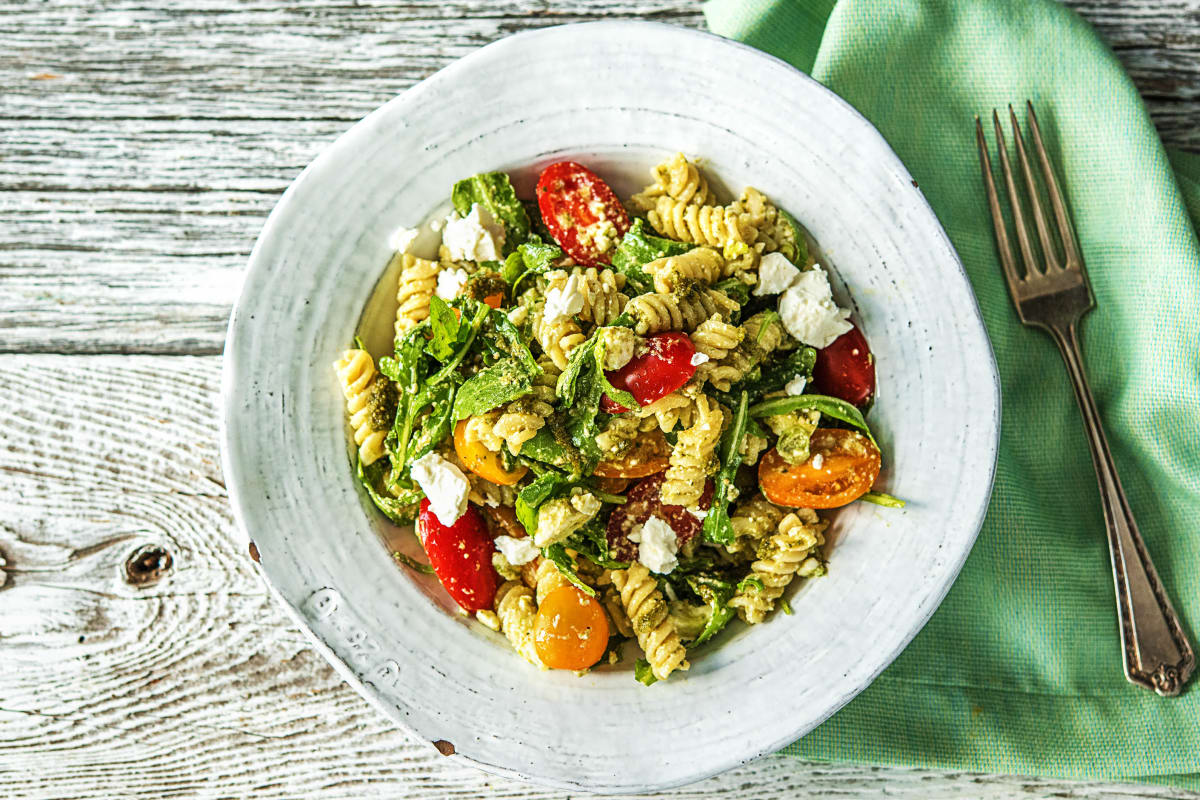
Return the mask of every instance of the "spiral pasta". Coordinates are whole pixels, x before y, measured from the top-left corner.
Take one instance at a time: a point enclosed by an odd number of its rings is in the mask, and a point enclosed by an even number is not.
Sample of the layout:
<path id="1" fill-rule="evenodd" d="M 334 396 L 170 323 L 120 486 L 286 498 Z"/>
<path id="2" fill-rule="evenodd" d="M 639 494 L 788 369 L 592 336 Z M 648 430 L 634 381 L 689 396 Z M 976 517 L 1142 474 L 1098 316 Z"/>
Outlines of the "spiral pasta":
<path id="1" fill-rule="evenodd" d="M 677 426 L 686 427 L 690 425 L 693 417 L 695 407 L 692 399 L 681 392 L 677 391 L 669 394 L 652 403 L 633 410 L 634 415 L 640 419 L 656 421 L 660 429 L 665 433 L 674 430 Z"/>
<path id="2" fill-rule="evenodd" d="M 804 576 L 816 573 L 821 567 L 818 549 L 824 542 L 823 532 L 827 526 L 812 509 L 799 509 L 782 517 L 775 534 L 759 543 L 757 550 L 757 558 L 751 566 L 751 575 L 761 581 L 762 589 L 749 584 L 738 591 L 730 602 L 731 607 L 737 608 L 739 616 L 749 624 L 761 623 L 774 607 L 776 601 L 797 574 Z"/>
<path id="3" fill-rule="evenodd" d="M 388 409 L 394 417 L 395 409 L 394 389 L 384 376 L 377 374 L 372 357 L 363 350 L 354 349 L 345 351 L 342 357 L 333 364 L 345 398 L 354 440 L 363 465 L 370 465 L 384 455 L 384 443 L 391 426 Z"/>
<path id="4" fill-rule="evenodd" d="M 502 438 L 514 455 L 519 454 L 524 443 L 535 436 L 545 424 L 546 420 L 554 411 L 551 405 L 533 395 L 529 395 L 509 404 L 496 421 L 493 429 L 495 436 Z"/>
<path id="5" fill-rule="evenodd" d="M 768 501 L 761 492 L 738 504 L 730 518 L 735 537 L 734 541 L 725 546 L 732 553 L 753 552 L 759 541 L 774 533 L 785 514 L 783 510 Z"/>
<path id="6" fill-rule="evenodd" d="M 633 195 L 631 199 L 634 206 L 643 212 L 654 208 L 658 198 L 665 195 L 683 203 L 692 203 L 700 205 L 712 205 L 716 203 L 715 195 L 711 191 L 707 182 L 696 166 L 681 153 L 677 153 L 671 159 L 656 166 L 651 170 L 654 181 L 640 193 Z"/>
<path id="7" fill-rule="evenodd" d="M 572 277 L 577 276 L 577 285 L 583 297 L 583 305 L 576 318 L 584 322 L 589 322 L 599 325 L 607 325 L 623 311 L 628 299 L 621 291 L 625 283 L 625 276 L 607 268 L 602 269 L 574 267 L 570 270 L 554 270 L 547 273 L 547 292 L 552 290 L 563 291 Z"/>
<path id="8" fill-rule="evenodd" d="M 716 448 L 720 438 L 724 421 L 724 413 L 718 404 L 702 394 L 695 398 L 695 415 L 692 425 L 679 433 L 677 442 L 670 454 L 669 463 L 661 489 L 661 497 L 664 504 L 692 507 L 697 504 L 703 492 L 706 479 L 717 467 Z"/>
<path id="9" fill-rule="evenodd" d="M 627 570 L 613 570 L 610 578 L 620 594 L 620 600 L 634 632 L 655 677 L 663 681 L 675 670 L 687 670 L 690 666 L 686 659 L 686 651 L 668 615 L 668 608 L 656 581 L 644 565 L 635 561 Z"/>
<path id="10" fill-rule="evenodd" d="M 439 264 L 415 256 L 410 253 L 405 253 L 401 256 L 402 262 L 397 294 L 398 306 L 395 325 L 395 333 L 398 338 L 429 316 L 430 299 L 436 291 Z"/>
<path id="11" fill-rule="evenodd" d="M 690 291 L 666 294 L 657 292 L 643 294 L 629 301 L 625 309 L 635 320 L 635 331 L 641 335 L 672 330 L 692 330 L 714 315 L 718 315 L 727 321 L 738 307 L 738 303 L 719 290 L 707 288 L 694 288 Z"/>
<path id="12" fill-rule="evenodd" d="M 731 257 L 738 254 L 748 252 L 753 241 L 754 228 L 744 229 L 735 208 L 709 205 L 698 205 L 680 202 L 668 196 L 657 198 L 655 208 L 647 212 L 647 218 L 653 228 L 662 235 L 685 242 L 721 248 Z"/>
<path id="13" fill-rule="evenodd" d="M 709 247 L 698 247 L 680 255 L 660 258 L 643 265 L 642 269 L 653 278 L 655 291 L 662 293 L 669 293 L 694 283 L 709 284 L 716 282 L 723 275 L 725 268 L 725 261 L 717 251 Z"/>
<path id="14" fill-rule="evenodd" d="M 537 653 L 534 638 L 534 628 L 536 609 L 533 593 L 529 588 L 519 581 L 506 581 L 497 590 L 494 601 L 494 608 L 500 622 L 500 628 L 515 650 L 531 664 L 540 668 L 545 669 Z"/>
<path id="15" fill-rule="evenodd" d="M 747 187 L 740 198 L 731 205 L 738 214 L 743 228 L 753 229 L 755 242 L 762 245 L 762 253 L 778 252 L 794 262 L 799 252 L 799 244 L 797 240 L 797 231 L 784 215 L 760 192 L 752 187 Z"/>
<path id="16" fill-rule="evenodd" d="M 596 443 L 605 460 L 612 460 L 618 458 L 629 450 L 640 434 L 639 421 L 636 417 L 626 414 L 612 416 L 604 429 L 596 436 Z"/>
<path id="17" fill-rule="evenodd" d="M 561 317 L 548 322 L 541 308 L 534 313 L 532 331 L 534 336 L 556 368 L 560 370 L 565 369 L 569 361 L 569 356 L 572 351 L 586 340 L 579 325 L 570 317 Z"/>
<path id="18" fill-rule="evenodd" d="M 726 323 L 717 315 L 704 321 L 691 333 L 690 337 L 696 351 L 702 354 L 712 361 L 719 361 L 740 344 L 745 336 L 744 328 Z"/>
<path id="19" fill-rule="evenodd" d="M 501 409 L 493 409 L 484 413 L 473 415 L 467 418 L 464 430 L 464 437 L 467 442 L 478 442 L 492 452 L 500 452 L 504 444 L 504 437 L 495 430 L 503 412 Z"/>

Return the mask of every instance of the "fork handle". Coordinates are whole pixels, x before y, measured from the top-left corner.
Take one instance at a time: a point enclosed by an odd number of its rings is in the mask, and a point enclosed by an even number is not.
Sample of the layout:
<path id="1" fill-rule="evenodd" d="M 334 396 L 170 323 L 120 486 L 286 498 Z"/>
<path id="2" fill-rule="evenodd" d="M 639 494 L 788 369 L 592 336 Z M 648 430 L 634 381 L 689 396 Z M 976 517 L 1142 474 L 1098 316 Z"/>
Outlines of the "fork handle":
<path id="1" fill-rule="evenodd" d="M 1084 421 L 1100 491 L 1112 564 L 1121 634 L 1124 671 L 1128 680 L 1165 696 L 1177 695 L 1193 670 L 1195 662 L 1194 651 L 1160 582 L 1123 491 L 1082 364 L 1077 333 L 1077 320 L 1064 327 L 1049 329 L 1064 358 Z"/>

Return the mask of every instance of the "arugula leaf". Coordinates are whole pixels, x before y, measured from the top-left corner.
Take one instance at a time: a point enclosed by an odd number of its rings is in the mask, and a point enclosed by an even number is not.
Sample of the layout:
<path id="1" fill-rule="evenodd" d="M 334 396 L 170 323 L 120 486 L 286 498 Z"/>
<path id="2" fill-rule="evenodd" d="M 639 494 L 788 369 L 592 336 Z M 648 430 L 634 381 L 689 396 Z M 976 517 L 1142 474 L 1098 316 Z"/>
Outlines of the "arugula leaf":
<path id="1" fill-rule="evenodd" d="M 476 309 L 465 339 L 453 356 L 438 372 L 429 377 L 428 381 L 431 385 L 439 383 L 453 374 L 462 360 L 466 355 L 484 322 L 488 317 L 491 310 L 487 305 L 470 301 L 464 301 L 464 311 L 474 305 Z"/>
<path id="2" fill-rule="evenodd" d="M 649 663 L 646 659 L 642 658 L 635 661 L 634 674 L 636 680 L 646 686 L 649 686 L 657 682 L 657 678 L 653 674 L 652 669 Z"/>
<path id="3" fill-rule="evenodd" d="M 569 476 L 551 472 L 542 475 L 519 491 L 515 504 L 516 516 L 531 537 L 536 533 L 538 508 L 545 502 L 555 496 L 566 492 L 576 483 Z"/>
<path id="4" fill-rule="evenodd" d="M 802 268 L 807 264 L 809 257 L 806 237 L 803 228 L 791 214 L 780 207 L 778 213 L 783 222 L 791 228 L 795 244 L 794 252 L 789 254 L 785 249 L 780 251 L 794 264 Z"/>
<path id="5" fill-rule="evenodd" d="M 646 233 L 644 219 L 635 219 L 630 228 L 622 238 L 613 254 L 611 261 L 612 268 L 626 276 L 627 284 L 633 287 L 634 295 L 653 291 L 653 280 L 641 267 L 647 263 L 663 257 L 681 255 L 693 249 L 693 245 L 659 237 Z"/>
<path id="6" fill-rule="evenodd" d="M 734 300 L 740 305 L 744 306 L 750 301 L 750 287 L 734 276 L 718 282 L 713 285 L 713 288 L 721 291 Z"/>
<path id="7" fill-rule="evenodd" d="M 763 581 L 757 576 L 750 574 L 741 580 L 736 587 L 738 592 L 745 592 L 752 588 L 759 592 L 765 591 L 765 587 Z"/>
<path id="8" fill-rule="evenodd" d="M 688 646 L 695 647 L 709 640 L 722 630 L 735 615 L 735 611 L 727 605 L 735 593 L 735 587 L 731 582 L 714 577 L 701 575 L 688 576 L 688 584 L 692 589 L 709 607 L 709 619 L 702 631 Z"/>
<path id="9" fill-rule="evenodd" d="M 602 393 L 608 395 L 610 399 L 627 409 L 633 409 L 641 406 L 632 394 L 626 390 L 619 389 L 610 382 L 603 368 L 605 361 L 606 349 L 603 337 L 595 336 L 596 342 L 594 356 L 596 364 L 596 372 L 598 380 L 602 382 Z"/>
<path id="10" fill-rule="evenodd" d="M 412 524 L 416 516 L 415 504 L 425 495 L 418 489 L 414 489 L 403 492 L 397 498 L 381 492 L 377 489 L 384 469 L 385 461 L 381 459 L 368 466 L 364 466 L 360 457 L 357 461 L 356 475 L 377 508 L 392 521 L 400 525 Z"/>
<path id="11" fill-rule="evenodd" d="M 513 253 L 507 257 L 501 270 L 501 277 L 511 286 L 511 296 L 515 299 L 518 295 L 518 286 L 524 279 L 545 273 L 554 267 L 554 262 L 562 257 L 564 253 L 557 245 L 544 243 L 540 237 L 533 235 Z"/>
<path id="12" fill-rule="evenodd" d="M 814 394 L 804 394 L 797 396 L 772 399 L 753 405 L 749 410 L 750 416 L 757 417 L 773 416 L 796 410 L 818 410 L 823 414 L 847 423 L 861 430 L 878 447 L 866 422 L 858 408 L 847 402 L 838 398 Z"/>
<path id="13" fill-rule="evenodd" d="M 406 554 L 395 550 L 392 554 L 394 560 L 422 574 L 434 574 L 434 570 L 431 565 L 417 561 Z"/>
<path id="14" fill-rule="evenodd" d="M 477 204 L 485 208 L 498 220 L 504 224 L 506 234 L 503 251 L 506 255 L 512 252 L 529 236 L 530 221 L 523 205 L 517 197 L 507 174 L 499 171 L 479 174 L 456 182 L 451 193 L 451 201 L 460 215 L 465 216 L 470 212 L 472 205 Z"/>
<path id="15" fill-rule="evenodd" d="M 382 356 L 378 359 L 377 366 L 379 372 L 394 382 L 400 382 L 400 368 L 396 359 L 390 356 Z"/>
<path id="16" fill-rule="evenodd" d="M 566 547 L 575 551 L 600 566 L 609 569 L 622 569 L 628 567 L 630 563 L 613 559 L 610 552 L 606 533 L 606 524 L 597 518 L 593 518 L 580 529 L 571 534 L 563 543 Z"/>
<path id="17" fill-rule="evenodd" d="M 406 459 L 405 467 L 432 451 L 449 435 L 452 427 L 452 413 L 455 390 L 454 384 L 447 383 L 433 387 L 429 387 L 417 395 L 413 405 L 420 411 L 426 405 L 430 406 L 430 412 L 422 421 L 411 441 L 409 454 Z"/>
<path id="18" fill-rule="evenodd" d="M 563 542 L 559 542 L 541 550 L 542 556 L 555 563 L 562 575 L 569 581 L 590 597 L 596 597 L 596 592 L 581 579 L 578 575 L 575 561 L 567 551 L 566 546 Z"/>
<path id="19" fill-rule="evenodd" d="M 703 533 L 706 540 L 717 543 L 728 544 L 734 540 L 735 535 L 729 514 L 729 494 L 742 460 L 742 446 L 745 436 L 748 418 L 748 397 L 746 392 L 742 391 L 732 422 L 722 438 L 721 449 L 721 467 L 716 476 L 712 505 L 703 523 Z"/>
<path id="20" fill-rule="evenodd" d="M 860 499 L 867 502 L 886 507 L 893 508 L 902 508 L 906 506 L 906 502 L 901 499 L 885 493 L 872 491 L 863 495 Z"/>
<path id="21" fill-rule="evenodd" d="M 512 357 L 529 373 L 531 379 L 542 373 L 542 369 L 538 365 L 530 350 L 525 338 L 504 312 L 497 310 L 492 310 L 488 318 L 495 336 L 487 338 L 488 344 L 500 352 Z"/>
<path id="22" fill-rule="evenodd" d="M 573 445 L 559 440 L 550 425 L 546 425 L 522 445 L 520 456 L 523 461 L 531 460 L 556 467 L 577 474 L 581 472 L 581 455 Z"/>
<path id="23" fill-rule="evenodd" d="M 455 353 L 459 337 L 461 325 L 460 319 L 443 299 L 435 295 L 430 298 L 430 312 L 429 319 L 432 338 L 426 343 L 426 351 L 440 361 L 445 362 Z"/>
<path id="24" fill-rule="evenodd" d="M 532 391 L 532 381 L 529 372 L 513 358 L 501 360 L 477 373 L 466 381 L 459 389 L 454 403 L 453 416 L 455 421 L 484 412 L 522 397 Z"/>

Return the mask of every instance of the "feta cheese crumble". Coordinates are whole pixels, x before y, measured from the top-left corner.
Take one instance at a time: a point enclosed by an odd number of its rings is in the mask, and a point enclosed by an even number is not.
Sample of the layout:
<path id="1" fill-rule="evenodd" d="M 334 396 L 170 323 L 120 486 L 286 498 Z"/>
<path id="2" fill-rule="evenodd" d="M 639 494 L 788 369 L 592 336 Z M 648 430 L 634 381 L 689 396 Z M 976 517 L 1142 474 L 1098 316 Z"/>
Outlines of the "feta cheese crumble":
<path id="1" fill-rule="evenodd" d="M 539 555 L 539 550 L 534 544 L 532 538 L 528 537 L 516 538 L 506 535 L 496 536 L 494 541 L 497 548 L 509 564 L 516 566 L 525 564 L 531 561 Z"/>
<path id="2" fill-rule="evenodd" d="M 583 278 L 580 274 L 576 273 L 570 276 L 563 288 L 552 288 L 547 291 L 543 313 L 545 321 L 550 324 L 562 318 L 571 318 L 578 314 L 582 311 L 585 299 Z"/>
<path id="3" fill-rule="evenodd" d="M 678 543 L 676 534 L 669 524 L 657 516 L 652 516 L 629 534 L 629 539 L 639 545 L 638 560 L 653 572 L 660 574 L 668 574 L 674 570 L 678 564 L 677 554 L 678 550 Z"/>
<path id="4" fill-rule="evenodd" d="M 803 375 L 799 375 L 788 382 L 785 386 L 785 391 L 788 396 L 796 396 L 802 394 L 806 385 L 806 379 Z"/>
<path id="5" fill-rule="evenodd" d="M 703 353 L 697 352 L 693 354 L 690 360 L 690 364 L 693 366 L 698 366 L 710 360 L 710 357 Z"/>
<path id="6" fill-rule="evenodd" d="M 822 453 L 818 453 L 814 455 L 811 462 L 814 469 L 820 469 L 823 467 L 824 459 Z"/>
<path id="7" fill-rule="evenodd" d="M 466 217 L 459 217 L 455 212 L 446 218 L 443 233 L 443 242 L 452 260 L 493 261 L 502 260 L 501 252 L 505 239 L 504 228 L 486 208 L 474 203 Z"/>
<path id="8" fill-rule="evenodd" d="M 388 240 L 389 246 L 395 251 L 401 253 L 408 253 L 413 243 L 419 235 L 419 229 L 404 227 L 398 227 L 390 236 Z"/>
<path id="9" fill-rule="evenodd" d="M 461 268 L 443 268 L 438 274 L 435 293 L 440 299 L 451 300 L 458 296 L 469 277 L 467 272 Z"/>
<path id="10" fill-rule="evenodd" d="M 466 512 L 470 487 L 467 478 L 459 468 L 436 453 L 431 452 L 411 464 L 411 476 L 429 499 L 431 509 L 438 521 L 447 526 L 452 525 Z"/>
<path id="11" fill-rule="evenodd" d="M 779 312 L 786 330 L 794 337 L 803 343 L 819 349 L 826 347 L 853 327 L 847 320 L 851 312 L 840 308 L 834 303 L 827 275 L 821 267 L 815 265 L 811 270 L 801 273 L 799 278 L 783 293 L 779 303 Z"/>
<path id="12" fill-rule="evenodd" d="M 782 293 L 792 286 L 802 273 L 781 253 L 773 252 L 762 257 L 759 265 L 758 282 L 752 293 L 756 296 L 762 296 Z"/>

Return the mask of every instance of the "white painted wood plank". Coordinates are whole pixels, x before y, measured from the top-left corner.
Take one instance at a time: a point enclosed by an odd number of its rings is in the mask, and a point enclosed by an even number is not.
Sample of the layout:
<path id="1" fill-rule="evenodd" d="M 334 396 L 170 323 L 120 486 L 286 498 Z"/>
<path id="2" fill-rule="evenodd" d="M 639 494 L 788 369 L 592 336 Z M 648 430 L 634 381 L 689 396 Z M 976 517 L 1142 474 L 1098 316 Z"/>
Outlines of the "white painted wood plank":
<path id="1" fill-rule="evenodd" d="M 43 3 L 12 3 L 0 10 L 0 138 L 5 144 L 0 183 L 0 352 L 92 352 L 217 353 L 223 345 L 226 319 L 252 242 L 277 197 L 304 165 L 351 123 L 401 90 L 482 44 L 522 29 L 579 20 L 636 17 L 702 27 L 699 3 L 691 0 L 626 0 L 391 2 L 204 0 L 187 6 L 126 0 L 59 0 Z M 1071 0 L 1114 46 L 1145 95 L 1167 142 L 1200 148 L 1200 0 Z"/>
<path id="2" fill-rule="evenodd" d="M 485 775 L 393 730 L 334 674 L 276 608 L 235 535 L 218 466 L 216 400 L 221 359 L 189 357 L 0 355 L 0 571 L 0 715 L 0 796 L 33 800 L 190 797 L 455 800 L 481 797 L 561 800 L 565 794 Z M 821 797 L 976 798 L 1194 798 L 1200 796 L 1161 787 L 1072 782 L 915 769 L 820 765 L 778 755 L 660 797 L 681 799 L 784 800 Z M 172 555 L 173 567 L 160 582 L 140 588 L 125 580 L 125 561 L 142 546 L 158 546 Z"/>

